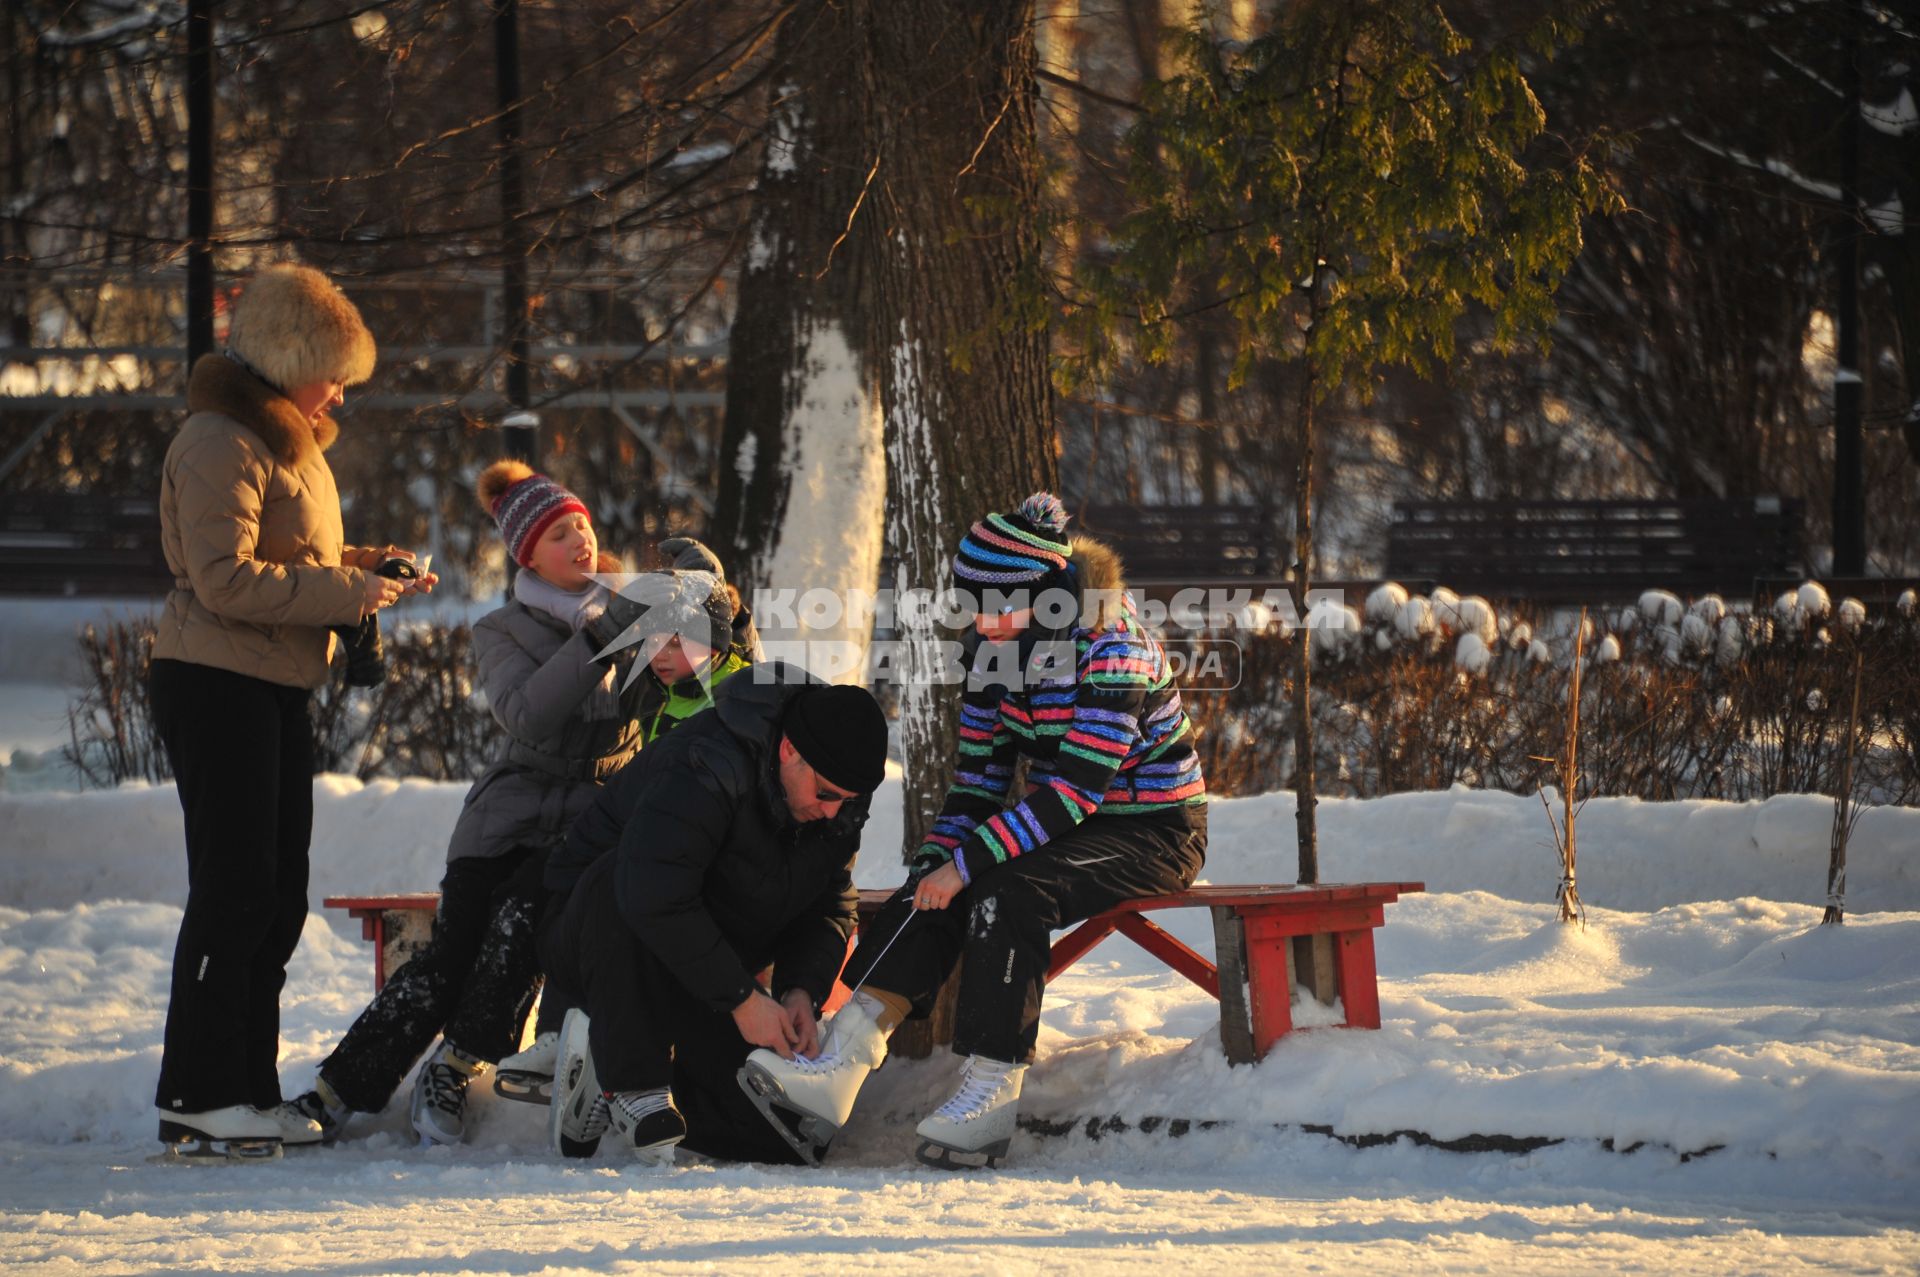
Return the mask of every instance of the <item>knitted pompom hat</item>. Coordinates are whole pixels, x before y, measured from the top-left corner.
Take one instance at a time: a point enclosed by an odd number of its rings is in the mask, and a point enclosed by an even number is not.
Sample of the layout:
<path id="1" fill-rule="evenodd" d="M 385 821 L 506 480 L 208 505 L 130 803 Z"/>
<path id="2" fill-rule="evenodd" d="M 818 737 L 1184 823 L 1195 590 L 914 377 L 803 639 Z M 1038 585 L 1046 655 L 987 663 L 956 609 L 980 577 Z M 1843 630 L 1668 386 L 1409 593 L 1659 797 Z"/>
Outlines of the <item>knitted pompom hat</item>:
<path id="1" fill-rule="evenodd" d="M 304 266 L 285 264 L 266 267 L 247 282 L 231 314 L 227 351 L 282 393 L 320 381 L 336 381 L 348 386 L 362 383 L 371 376 L 376 359 L 375 343 L 354 304 L 321 271 Z"/>
<path id="2" fill-rule="evenodd" d="M 953 562 L 956 578 L 982 584 L 1034 584 L 1065 570 L 1073 551 L 1065 530 L 1069 517 L 1060 501 L 1052 493 L 1038 492 L 1025 499 L 1014 512 L 989 514 L 973 525 L 961 540 Z"/>
<path id="3" fill-rule="evenodd" d="M 511 557 L 522 567 L 529 566 L 533 549 L 546 530 L 558 519 L 573 512 L 592 518 L 584 503 L 568 489 L 516 459 L 505 459 L 490 465 L 476 481 L 476 496 L 481 508 L 494 518 Z"/>

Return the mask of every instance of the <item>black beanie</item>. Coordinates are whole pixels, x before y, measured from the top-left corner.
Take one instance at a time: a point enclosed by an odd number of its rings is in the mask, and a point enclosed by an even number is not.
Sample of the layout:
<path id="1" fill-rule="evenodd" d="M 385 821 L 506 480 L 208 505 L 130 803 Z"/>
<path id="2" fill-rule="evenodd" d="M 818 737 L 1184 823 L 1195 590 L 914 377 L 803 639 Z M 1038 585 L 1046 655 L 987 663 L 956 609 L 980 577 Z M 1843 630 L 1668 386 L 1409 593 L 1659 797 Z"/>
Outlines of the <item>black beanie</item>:
<path id="1" fill-rule="evenodd" d="M 887 745 L 887 727 L 884 713 L 871 693 L 861 687 L 834 685 L 808 685 L 797 692 L 787 706 L 782 721 L 783 732 L 810 767 L 832 786 L 858 795 L 874 792 L 883 780 Z"/>

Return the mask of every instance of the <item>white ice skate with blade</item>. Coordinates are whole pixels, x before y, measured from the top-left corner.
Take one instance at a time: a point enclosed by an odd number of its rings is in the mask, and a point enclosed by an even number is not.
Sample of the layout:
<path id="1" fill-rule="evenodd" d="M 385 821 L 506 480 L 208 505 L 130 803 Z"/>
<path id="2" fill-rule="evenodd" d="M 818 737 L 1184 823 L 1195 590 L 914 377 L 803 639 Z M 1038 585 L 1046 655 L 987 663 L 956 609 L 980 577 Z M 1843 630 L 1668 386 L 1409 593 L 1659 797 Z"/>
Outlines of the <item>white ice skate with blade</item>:
<path id="1" fill-rule="evenodd" d="M 197 1164 L 268 1160 L 282 1156 L 283 1126 L 276 1116 L 244 1104 L 196 1113 L 182 1113 L 160 1108 L 159 1137 L 166 1149 L 149 1160 L 159 1164 Z"/>
<path id="2" fill-rule="evenodd" d="M 787 1060 L 770 1050 L 758 1049 L 749 1054 L 737 1077 L 743 1089 L 777 1131 L 810 1164 L 816 1165 L 847 1120 L 862 1083 L 887 1057 L 887 1038 L 859 996 L 841 1008 L 825 1025 L 818 1056 L 811 1060 L 799 1055 Z"/>
<path id="3" fill-rule="evenodd" d="M 590 1019 L 585 1012 L 575 1008 L 567 1013 L 560 1035 L 549 1115 L 549 1139 L 554 1150 L 565 1157 L 584 1158 L 593 1156 L 609 1123 L 608 1103 L 599 1086 L 590 1051 Z"/>
<path id="4" fill-rule="evenodd" d="M 960 1085 L 953 1096 L 920 1123 L 915 1131 L 922 1139 L 915 1156 L 928 1165 L 949 1169 L 995 1168 L 1007 1154 L 1017 1121 L 1018 1101 L 1027 1067 L 970 1055 L 964 1063 Z"/>
<path id="5" fill-rule="evenodd" d="M 494 1092 L 508 1099 L 537 1104 L 550 1104 L 553 1080 L 558 1058 L 560 1034 L 555 1030 L 538 1035 L 532 1044 L 521 1051 L 500 1060 L 496 1068 Z"/>

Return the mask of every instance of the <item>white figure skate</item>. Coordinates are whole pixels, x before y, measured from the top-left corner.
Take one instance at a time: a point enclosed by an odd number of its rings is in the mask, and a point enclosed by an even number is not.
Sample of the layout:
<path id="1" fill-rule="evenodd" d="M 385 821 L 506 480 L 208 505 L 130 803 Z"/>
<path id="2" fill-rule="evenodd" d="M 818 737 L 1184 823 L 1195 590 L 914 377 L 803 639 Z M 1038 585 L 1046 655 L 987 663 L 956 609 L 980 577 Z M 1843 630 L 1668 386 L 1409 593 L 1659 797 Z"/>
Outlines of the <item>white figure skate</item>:
<path id="1" fill-rule="evenodd" d="M 964 1063 L 960 1084 L 954 1095 L 920 1123 L 915 1132 L 922 1138 L 915 1155 L 925 1164 L 946 1169 L 996 1168 L 1008 1152 L 1017 1121 L 1018 1101 L 1027 1067 L 970 1055 Z"/>
<path id="2" fill-rule="evenodd" d="M 268 1160 L 281 1157 L 284 1134 L 282 1124 L 274 1115 L 244 1104 L 196 1113 L 182 1113 L 160 1108 L 159 1137 L 166 1148 L 150 1160 L 162 1164 L 200 1164 Z"/>
<path id="3" fill-rule="evenodd" d="M 552 1147 L 562 1156 L 576 1158 L 592 1157 L 609 1123 L 608 1105 L 595 1075 L 589 1041 L 590 1019 L 584 1011 L 575 1008 L 567 1013 L 560 1035 L 549 1115 L 549 1136 Z"/>
<path id="4" fill-rule="evenodd" d="M 858 996 L 827 1021 L 817 1057 L 785 1059 L 769 1049 L 753 1050 L 737 1075 L 742 1088 L 774 1128 L 809 1165 L 817 1165 L 847 1119 L 862 1083 L 887 1057 L 887 1038 Z"/>
<path id="5" fill-rule="evenodd" d="M 502 1059 L 495 1068 L 494 1092 L 508 1099 L 537 1104 L 550 1104 L 559 1048 L 559 1032 L 551 1031 L 537 1035 L 533 1043 L 520 1052 Z"/>

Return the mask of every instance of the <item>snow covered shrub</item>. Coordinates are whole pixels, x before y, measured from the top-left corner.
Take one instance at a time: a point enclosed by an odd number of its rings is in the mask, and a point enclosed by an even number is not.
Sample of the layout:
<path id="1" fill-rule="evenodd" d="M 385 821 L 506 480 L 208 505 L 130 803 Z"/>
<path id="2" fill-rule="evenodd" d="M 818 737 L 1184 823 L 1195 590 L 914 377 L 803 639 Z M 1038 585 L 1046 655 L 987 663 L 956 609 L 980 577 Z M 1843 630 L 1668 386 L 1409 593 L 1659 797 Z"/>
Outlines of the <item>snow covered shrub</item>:
<path id="1" fill-rule="evenodd" d="M 1821 597 L 1797 590 L 1783 597 L 1781 611 L 1738 612 L 1711 596 L 1681 607 L 1668 595 L 1640 606 L 1589 613 L 1585 645 L 1589 661 L 1582 697 L 1581 792 L 1645 798 L 1763 798 L 1779 792 L 1822 792 L 1830 777 L 1856 651 L 1867 668 L 1863 737 L 1873 743 L 1856 762 L 1863 789 L 1876 802 L 1920 802 L 1920 619 L 1913 610 L 1830 608 L 1826 627 L 1803 602 L 1818 608 Z M 1375 589 L 1356 633 L 1342 629 L 1341 659 L 1319 665 L 1314 686 L 1317 776 L 1323 794 L 1366 796 L 1463 784 L 1531 793 L 1544 773 L 1538 758 L 1555 755 L 1564 732 L 1567 663 L 1573 650 L 1572 617 L 1511 612 L 1497 620 L 1506 642 L 1484 642 L 1473 602 L 1437 589 L 1438 604 Z M 1296 699 L 1292 676 L 1297 650 L 1286 635 L 1250 640 L 1238 634 L 1246 655 L 1242 685 L 1231 693 L 1194 692 L 1186 701 L 1201 729 L 1199 749 L 1214 793 L 1261 792 L 1291 785 Z"/>
<path id="2" fill-rule="evenodd" d="M 1392 623 L 1409 600 L 1408 591 L 1397 582 L 1385 582 L 1370 592 L 1366 601 L 1364 614 L 1368 623 L 1382 626 Z"/>
<path id="3" fill-rule="evenodd" d="M 475 695 L 470 630 L 465 626 L 416 624 L 397 627 L 383 638 L 389 677 L 377 688 L 347 690 L 336 679 L 315 693 L 310 704 L 317 771 L 354 775 L 363 780 L 382 776 L 464 781 L 478 775 L 497 750 L 500 738 L 482 699 Z M 149 714 L 147 683 L 154 629 L 150 619 L 87 627 L 79 637 L 86 677 L 69 708 L 70 742 L 61 753 L 89 783 L 105 787 L 135 779 L 158 783 L 172 780 L 171 768 Z"/>
<path id="4" fill-rule="evenodd" d="M 1668 591 L 1655 589 L 1643 592 L 1638 601 L 1639 613 L 1652 625 L 1673 627 L 1678 625 L 1684 613 L 1684 608 L 1679 598 Z"/>
<path id="5" fill-rule="evenodd" d="M 62 749 L 63 756 L 88 783 L 106 788 L 131 779 L 158 782 L 171 780 L 170 766 L 152 722 L 147 688 L 154 624 L 148 619 L 86 626 L 79 635 L 85 679 L 68 709 L 69 744 Z"/>
<path id="6" fill-rule="evenodd" d="M 468 627 L 416 623 L 400 626 L 386 638 L 388 678 L 380 687 L 349 697 L 332 688 L 331 702 L 348 701 L 362 711 L 352 717 L 355 730 L 343 735 L 323 770 L 347 772 L 364 780 L 378 776 L 458 780 L 476 777 L 498 751 L 501 735 L 475 685 L 471 632 Z"/>

